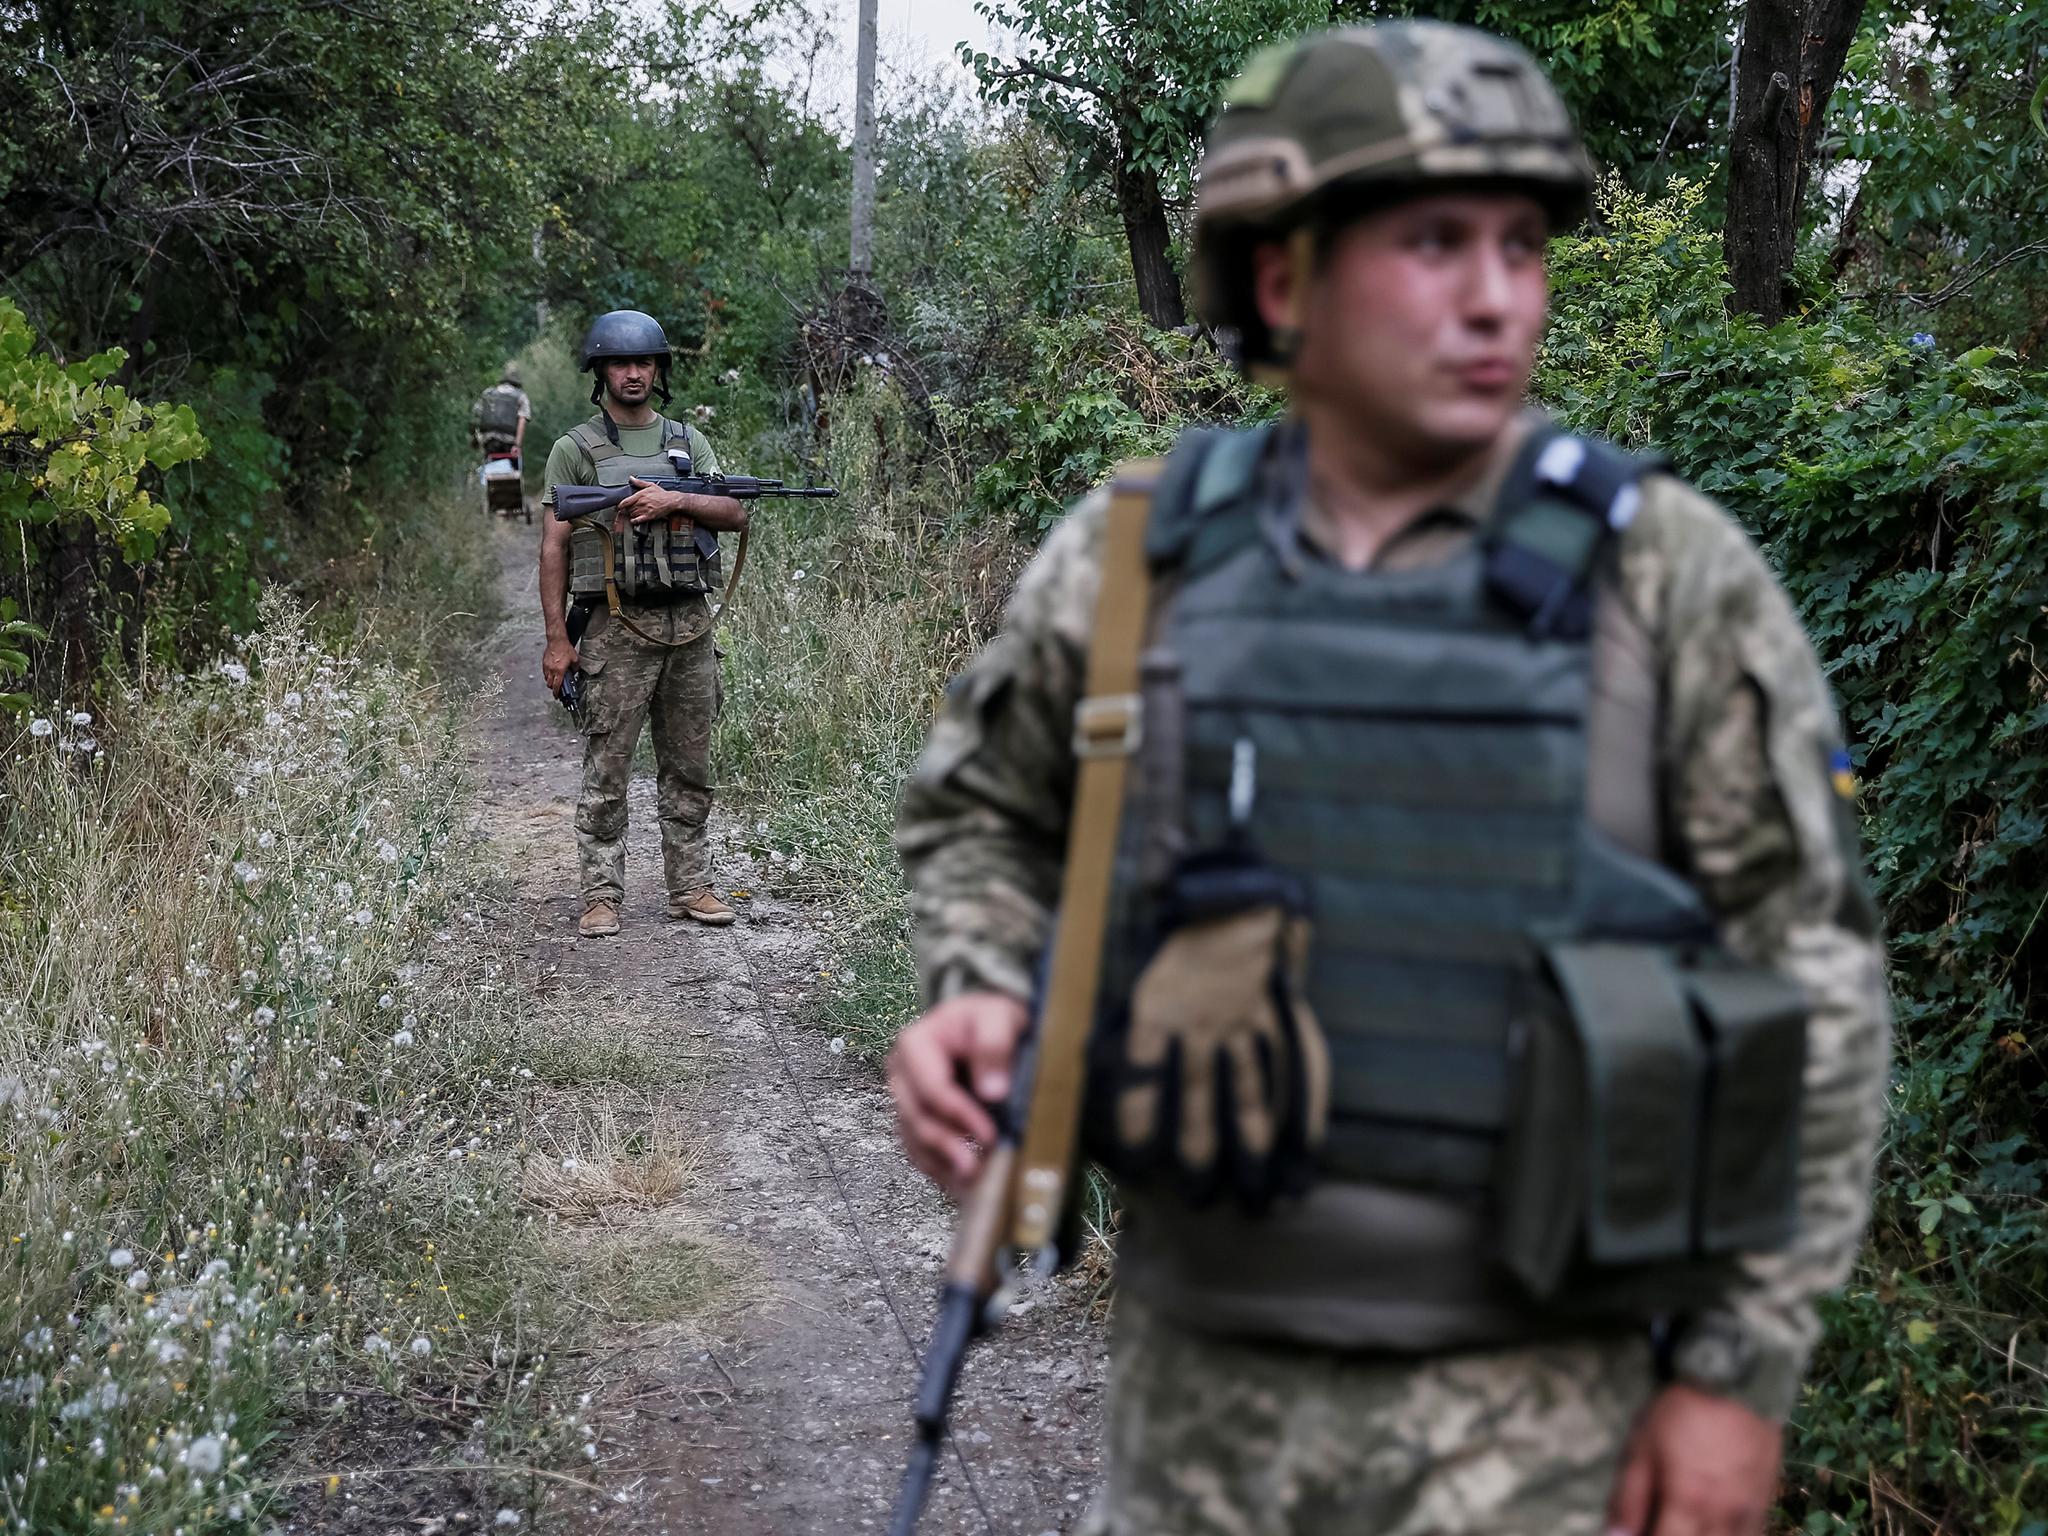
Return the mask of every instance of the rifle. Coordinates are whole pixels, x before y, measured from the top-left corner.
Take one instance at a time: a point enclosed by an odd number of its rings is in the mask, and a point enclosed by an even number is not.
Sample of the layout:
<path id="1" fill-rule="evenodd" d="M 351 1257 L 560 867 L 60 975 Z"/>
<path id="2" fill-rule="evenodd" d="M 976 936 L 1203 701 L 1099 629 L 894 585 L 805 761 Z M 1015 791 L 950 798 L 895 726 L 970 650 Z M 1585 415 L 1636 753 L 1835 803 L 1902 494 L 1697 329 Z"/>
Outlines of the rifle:
<path id="1" fill-rule="evenodd" d="M 790 487 L 780 480 L 741 476 L 709 475 L 678 478 L 664 477 L 643 477 L 649 486 L 689 494 L 730 497 L 741 501 L 785 497 L 800 498 L 837 497 L 837 488 L 828 486 Z M 574 522 L 615 508 L 640 487 L 612 487 L 559 484 L 553 487 L 555 516 L 559 521 Z"/>
<path id="2" fill-rule="evenodd" d="M 937 1315 L 922 1366 L 913 1412 L 916 1434 L 889 1528 L 889 1536 L 912 1536 L 927 1498 L 947 1429 L 949 1404 L 970 1344 L 999 1323 L 1011 1296 L 1013 1279 L 1025 1272 L 1048 1275 L 1058 1268 L 1063 1254 L 1053 1236 L 1020 1264 L 1013 1246 L 1018 1214 L 1018 1114 L 1030 1101 L 1034 1028 L 1020 1051 L 1012 1103 L 997 1112 L 998 1138 L 964 1203 L 946 1263 Z"/>
<path id="3" fill-rule="evenodd" d="M 836 487 L 824 486 L 789 487 L 781 480 L 742 476 L 684 474 L 677 477 L 640 477 L 648 486 L 687 494 L 728 497 L 743 501 L 762 499 L 836 497 Z M 558 484 L 552 487 L 555 519 L 564 523 L 580 523 L 616 508 L 643 486 L 612 487 Z M 745 563 L 750 533 L 742 528 L 732 570 L 719 603 L 719 613 L 726 611 Z M 629 630 L 653 641 L 619 611 L 617 593 L 612 581 L 612 542 L 605 545 L 607 600 L 611 610 Z M 717 533 L 696 524 L 692 539 L 700 558 L 708 562 L 718 558 Z M 690 469 L 689 457 L 679 452 L 671 455 L 671 462 L 682 470 Z"/>
<path id="4" fill-rule="evenodd" d="M 1127 766 L 1142 734 L 1138 665 L 1151 587 L 1143 540 L 1160 464 L 1156 460 L 1121 465 L 1113 483 L 1103 547 L 1103 567 L 1083 699 L 1075 714 L 1077 773 L 1055 936 L 1045 969 L 1041 1008 L 1019 1053 L 1011 1103 L 997 1117 L 997 1139 L 960 1214 L 915 1402 L 916 1438 L 889 1529 L 891 1536 L 913 1536 L 946 1431 L 948 1403 L 970 1343 L 999 1320 L 1008 1303 L 1011 1279 L 1027 1271 L 1049 1275 L 1059 1264 L 1079 1134 L 1087 1039 L 1092 1027 Z"/>

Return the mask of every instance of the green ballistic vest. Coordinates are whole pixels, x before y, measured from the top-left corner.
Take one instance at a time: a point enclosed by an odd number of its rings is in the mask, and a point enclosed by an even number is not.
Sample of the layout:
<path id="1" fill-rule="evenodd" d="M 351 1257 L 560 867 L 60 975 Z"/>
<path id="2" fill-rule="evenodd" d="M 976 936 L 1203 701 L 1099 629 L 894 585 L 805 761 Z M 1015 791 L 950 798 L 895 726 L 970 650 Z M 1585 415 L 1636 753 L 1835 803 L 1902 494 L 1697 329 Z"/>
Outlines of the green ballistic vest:
<path id="1" fill-rule="evenodd" d="M 1723 991 L 1731 1018 L 1719 1092 L 1709 1043 L 1713 976 L 1665 959 L 1712 948 L 1715 928 L 1697 895 L 1665 867 L 1621 850 L 1587 821 L 1594 577 L 1632 514 L 1644 466 L 1605 446 L 1538 430 L 1509 471 L 1487 526 L 1462 552 L 1424 570 L 1350 572 L 1300 546 L 1301 449 L 1265 431 L 1221 436 L 1161 484 L 1148 543 L 1165 589 L 1145 665 L 1144 733 L 1119 852 L 1101 998 L 1108 1019 L 1158 939 L 1157 878 L 1179 855 L 1225 842 L 1233 762 L 1241 742 L 1256 749 L 1249 833 L 1263 857 L 1305 881 L 1313 897 L 1308 994 L 1334 1066 L 1325 1180 L 1429 1192 L 1478 1202 L 1505 1228 L 1537 1208 L 1511 1190 L 1524 1143 L 1580 1160 L 1554 1174 L 1586 1208 L 1585 1243 L 1603 1264 L 1673 1260 L 1784 1240 L 1795 1140 L 1748 1130 L 1795 1125 L 1802 1014 L 1785 988 L 1746 974 Z M 1584 1056 L 1559 1066 L 1532 1106 L 1525 1085 L 1532 997 L 1588 995 Z M 1552 1279 L 1572 1256 L 1525 1230 L 1515 1240 Z M 1602 1099 L 1602 1073 L 1630 1086 Z"/>
<path id="2" fill-rule="evenodd" d="M 718 590 L 720 562 L 717 535 L 679 519 L 635 526 L 609 509 L 574 524 L 570 538 L 570 596 L 576 602 L 594 602 L 606 598 L 607 544 L 618 597 L 628 603 L 662 604 Z M 601 415 L 577 426 L 569 433 L 592 465 L 598 485 L 615 488 L 628 486 L 631 479 L 681 478 L 691 475 L 690 428 L 662 417 L 662 450 L 656 455 L 630 455 L 610 439 Z"/>

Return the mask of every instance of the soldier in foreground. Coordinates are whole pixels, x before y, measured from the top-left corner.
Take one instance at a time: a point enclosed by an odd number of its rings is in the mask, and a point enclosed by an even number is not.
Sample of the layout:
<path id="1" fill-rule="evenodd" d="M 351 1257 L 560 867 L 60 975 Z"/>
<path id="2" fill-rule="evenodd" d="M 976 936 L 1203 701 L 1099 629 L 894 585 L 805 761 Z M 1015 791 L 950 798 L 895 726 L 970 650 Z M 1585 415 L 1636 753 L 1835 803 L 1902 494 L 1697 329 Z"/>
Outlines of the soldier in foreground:
<path id="1" fill-rule="evenodd" d="M 595 374 L 591 396 L 598 413 L 554 443 L 545 471 L 551 505 L 554 485 L 643 486 L 600 520 L 574 526 L 546 517 L 539 560 L 539 585 L 546 640 L 542 666 L 545 683 L 558 696 L 572 666 L 584 679 L 578 722 L 586 737 L 581 794 L 576 819 L 583 910 L 578 931 L 587 938 L 617 934 L 623 887 L 628 788 L 632 759 L 643 724 L 652 726 L 668 915 L 718 927 L 732 923 L 734 912 L 713 892 L 705 832 L 710 806 L 709 751 L 721 695 L 710 596 L 716 589 L 716 560 L 705 556 L 696 528 L 733 533 L 746 527 L 746 511 L 732 498 L 675 492 L 642 483 L 654 478 L 716 473 L 715 451 L 698 430 L 658 414 L 651 401 L 666 401 L 670 349 L 658 321 L 638 311 L 612 311 L 595 320 L 582 344 L 580 367 Z M 617 560 L 611 519 L 656 527 L 653 538 L 629 543 L 650 557 Z M 569 638 L 568 603 L 589 611 L 580 645 Z"/>
<path id="2" fill-rule="evenodd" d="M 1756 1536 L 1776 1493 L 1784 1421 L 1817 1333 L 1815 1299 L 1846 1277 L 1863 1228 L 1886 1066 L 1888 1007 L 1831 702 L 1795 614 L 1753 547 L 1723 511 L 1653 465 L 1559 431 L 1523 405 L 1546 315 L 1545 240 L 1585 214 L 1591 170 L 1562 103 L 1526 53 L 1476 30 L 1417 22 L 1329 32 L 1260 55 L 1213 126 L 1201 175 L 1193 263 L 1205 316 L 1288 388 L 1291 414 L 1274 428 L 1185 437 L 1128 516 L 1140 473 L 1080 502 L 1022 576 L 1000 634 L 952 686 L 899 811 L 927 1012 L 901 1035 L 888 1067 L 906 1151 L 937 1182 L 964 1189 L 997 1137 L 1063 882 L 1062 846 L 1095 760 L 1127 758 L 1089 1048 L 1088 1148 L 1116 1173 L 1124 1211 L 1104 1486 L 1084 1528 L 1101 1536 L 1464 1536 Z M 1136 689 L 1102 694 L 1096 648 L 1150 589 Z"/>

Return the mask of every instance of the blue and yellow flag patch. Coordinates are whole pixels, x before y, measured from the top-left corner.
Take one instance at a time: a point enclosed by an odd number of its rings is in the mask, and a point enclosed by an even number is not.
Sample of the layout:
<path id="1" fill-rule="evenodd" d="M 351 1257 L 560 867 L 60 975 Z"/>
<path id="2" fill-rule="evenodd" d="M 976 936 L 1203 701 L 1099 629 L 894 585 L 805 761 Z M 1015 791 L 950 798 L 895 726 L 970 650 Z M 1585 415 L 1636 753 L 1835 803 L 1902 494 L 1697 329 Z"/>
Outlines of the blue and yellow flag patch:
<path id="1" fill-rule="evenodd" d="M 1859 785 L 1854 772 L 1851 756 L 1846 749 L 1839 749 L 1831 754 L 1829 764 L 1831 780 L 1836 793 L 1844 800 L 1854 800 L 1859 792 Z"/>

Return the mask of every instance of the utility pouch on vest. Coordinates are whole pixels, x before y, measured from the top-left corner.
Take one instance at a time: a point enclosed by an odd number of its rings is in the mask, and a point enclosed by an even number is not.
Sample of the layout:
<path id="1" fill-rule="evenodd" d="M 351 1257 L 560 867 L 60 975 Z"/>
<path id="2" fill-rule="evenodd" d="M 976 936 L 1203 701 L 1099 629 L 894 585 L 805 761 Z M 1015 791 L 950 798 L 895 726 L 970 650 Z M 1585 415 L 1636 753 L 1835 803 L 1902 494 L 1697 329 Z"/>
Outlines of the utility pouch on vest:
<path id="1" fill-rule="evenodd" d="M 1126 1177 L 1167 1177 L 1177 1191 L 1198 1205 L 1225 1194 L 1253 1209 L 1305 1187 L 1327 1126 L 1330 1069 L 1326 1044 L 1305 996 L 1304 975 L 1311 934 L 1306 887 L 1240 849 L 1228 849 L 1185 860 L 1164 893 L 1162 940 L 1138 977 L 1124 1016 L 1098 1032 L 1091 1049 L 1090 1140 L 1105 1164 Z"/>
<path id="2" fill-rule="evenodd" d="M 1570 1307 L 1605 1308 L 1620 1291 L 1652 1306 L 1689 1300 L 1727 1255 L 1783 1245 L 1794 1232 L 1806 1004 L 1795 986 L 1774 973 L 1740 964 L 1717 949 L 1594 940 L 1543 945 L 1541 971 L 1516 1019 L 1509 1110 L 1496 1184 L 1503 1261 L 1533 1295 Z"/>

